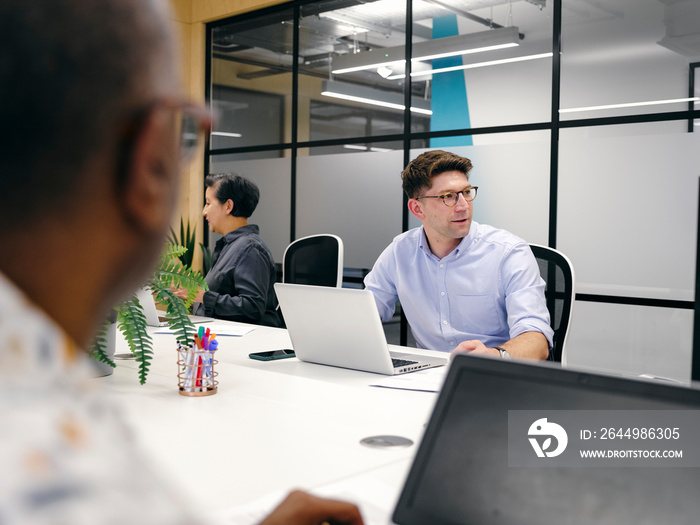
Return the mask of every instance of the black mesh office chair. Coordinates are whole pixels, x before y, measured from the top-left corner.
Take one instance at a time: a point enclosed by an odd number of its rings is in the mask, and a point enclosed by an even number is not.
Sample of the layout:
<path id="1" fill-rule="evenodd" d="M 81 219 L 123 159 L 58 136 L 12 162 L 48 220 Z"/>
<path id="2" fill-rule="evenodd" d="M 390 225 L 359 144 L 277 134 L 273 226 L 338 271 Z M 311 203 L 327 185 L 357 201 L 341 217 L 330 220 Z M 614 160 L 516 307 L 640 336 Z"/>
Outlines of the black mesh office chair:
<path id="1" fill-rule="evenodd" d="M 338 287 L 342 287 L 343 271 L 343 243 L 339 236 L 327 234 L 320 234 L 297 239 L 288 246 L 284 253 L 282 282 L 286 283 Z"/>
<path id="2" fill-rule="evenodd" d="M 532 244 L 530 246 L 538 264 L 541 276 L 546 283 L 545 296 L 547 305 L 550 315 L 550 323 L 554 333 L 554 346 L 550 351 L 549 360 L 566 364 L 566 358 L 564 351 L 567 335 L 571 320 L 572 308 L 575 296 L 575 276 L 573 266 L 570 261 L 563 253 L 548 247 Z"/>

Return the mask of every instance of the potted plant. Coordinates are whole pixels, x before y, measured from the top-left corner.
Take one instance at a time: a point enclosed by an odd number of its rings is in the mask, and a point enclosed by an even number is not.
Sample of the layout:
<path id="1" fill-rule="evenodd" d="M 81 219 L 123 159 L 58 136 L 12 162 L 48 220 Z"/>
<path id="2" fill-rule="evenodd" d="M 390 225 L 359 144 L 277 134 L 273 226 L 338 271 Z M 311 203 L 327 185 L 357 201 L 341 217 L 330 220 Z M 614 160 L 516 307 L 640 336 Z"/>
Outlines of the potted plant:
<path id="1" fill-rule="evenodd" d="M 166 321 L 173 331 L 178 343 L 187 346 L 192 342 L 196 330 L 189 317 L 189 309 L 199 287 L 207 289 L 206 281 L 200 273 L 183 264 L 178 258 L 187 251 L 185 247 L 169 242 L 152 277 L 145 286 L 153 293 L 156 301 L 166 306 Z M 145 314 L 135 294 L 128 300 L 116 308 L 116 327 L 123 333 L 130 350 L 138 364 L 139 383 L 145 384 L 153 355 L 152 348 L 152 337 L 148 334 Z M 107 334 L 114 321 L 107 321 L 97 335 L 90 352 L 93 358 L 113 368 L 116 366 L 110 356 Z M 184 302 L 171 291 L 172 287 L 185 288 L 189 294 Z"/>
<path id="2" fill-rule="evenodd" d="M 179 258 L 184 265 L 191 267 L 193 262 L 196 232 L 196 226 L 192 228 L 188 219 L 186 226 L 181 216 L 180 225 L 180 236 L 178 237 L 174 229 L 171 228 L 171 242 L 188 248 Z M 202 273 L 206 276 L 212 265 L 213 261 L 213 255 L 211 249 L 200 242 L 199 245 L 202 251 Z"/>

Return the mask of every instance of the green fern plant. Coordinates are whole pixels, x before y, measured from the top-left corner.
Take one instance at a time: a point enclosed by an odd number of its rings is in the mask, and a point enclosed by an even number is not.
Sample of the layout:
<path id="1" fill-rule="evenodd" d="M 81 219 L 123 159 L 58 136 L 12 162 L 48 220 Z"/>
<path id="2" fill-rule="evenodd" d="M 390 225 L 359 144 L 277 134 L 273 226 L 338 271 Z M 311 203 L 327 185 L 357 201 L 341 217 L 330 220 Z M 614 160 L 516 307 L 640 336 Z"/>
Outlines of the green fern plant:
<path id="1" fill-rule="evenodd" d="M 202 275 L 181 262 L 180 258 L 188 248 L 169 242 L 152 277 L 146 285 L 154 295 L 156 301 L 166 306 L 166 321 L 175 334 L 177 342 L 184 345 L 190 345 L 196 330 L 189 317 L 189 310 L 199 287 L 207 289 L 206 281 Z M 139 383 L 145 384 L 153 355 L 151 337 L 147 331 L 147 324 L 145 314 L 135 294 L 128 300 L 116 308 L 116 317 L 117 327 L 124 335 L 130 350 L 138 364 Z M 90 353 L 93 358 L 115 368 L 116 365 L 108 355 L 106 347 L 107 342 L 106 335 L 109 325 L 109 321 L 99 331 L 93 343 Z M 171 287 L 179 287 L 188 291 L 187 299 L 183 301 L 171 291 Z"/>

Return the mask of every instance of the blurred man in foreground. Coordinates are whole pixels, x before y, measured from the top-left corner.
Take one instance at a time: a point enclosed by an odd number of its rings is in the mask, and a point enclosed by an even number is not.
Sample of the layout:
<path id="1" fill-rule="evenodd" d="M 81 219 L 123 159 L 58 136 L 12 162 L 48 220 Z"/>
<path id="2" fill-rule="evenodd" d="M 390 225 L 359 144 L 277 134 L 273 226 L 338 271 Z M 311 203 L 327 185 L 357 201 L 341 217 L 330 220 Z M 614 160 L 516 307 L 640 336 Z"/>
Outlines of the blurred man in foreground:
<path id="1" fill-rule="evenodd" d="M 0 294 L 0 514 L 1 523 L 195 523 L 193 519 L 130 442 L 118 414 L 89 381 L 90 361 L 83 351 L 111 308 L 147 278 L 161 251 L 177 197 L 181 157 L 194 143 L 189 137 L 210 127 L 207 113 L 183 100 L 167 5 L 157 0 L 3 0 L 0 6 Z M 317 524 L 328 521 L 358 524 L 362 521 L 355 506 L 295 492 L 263 523 Z"/>

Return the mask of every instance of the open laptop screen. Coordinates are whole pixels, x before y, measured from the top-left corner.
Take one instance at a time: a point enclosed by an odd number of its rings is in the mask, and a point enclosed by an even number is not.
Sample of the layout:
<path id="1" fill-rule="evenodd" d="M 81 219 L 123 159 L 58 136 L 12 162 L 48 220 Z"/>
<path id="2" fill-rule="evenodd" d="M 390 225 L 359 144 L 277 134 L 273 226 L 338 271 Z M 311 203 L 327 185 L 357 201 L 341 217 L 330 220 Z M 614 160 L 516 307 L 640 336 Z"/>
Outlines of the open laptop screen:
<path id="1" fill-rule="evenodd" d="M 572 371 L 551 366 L 518 363 L 460 355 L 454 360 L 394 513 L 394 521 L 401 525 L 480 524 L 624 524 L 695 523 L 700 517 L 700 467 L 673 467 L 690 463 L 700 466 L 699 439 L 697 422 L 700 418 L 700 392 L 693 389 Z M 606 459 L 593 461 L 587 467 L 580 464 L 581 429 L 569 428 L 568 449 L 558 458 L 543 457 L 543 466 L 519 466 L 521 458 L 514 456 L 514 442 L 523 446 L 517 453 L 528 451 L 535 461 L 540 461 L 527 433 L 535 427 L 512 426 L 524 414 L 534 422 L 549 415 L 550 422 L 582 415 L 588 417 L 620 416 L 621 411 L 633 416 L 660 415 L 683 420 L 694 419 L 694 427 L 680 429 L 682 439 L 674 443 L 676 449 L 687 448 L 684 459 L 670 466 L 639 466 L 634 462 L 619 466 Z M 591 433 L 585 440 L 600 449 L 610 448 L 610 439 L 601 439 L 601 429 L 589 424 Z M 624 448 L 640 449 L 640 440 L 631 440 L 633 428 Z M 628 426 L 613 438 L 612 448 L 619 447 Z M 653 447 L 666 448 L 667 440 L 654 442 Z M 541 447 L 555 446 L 548 442 Z"/>

